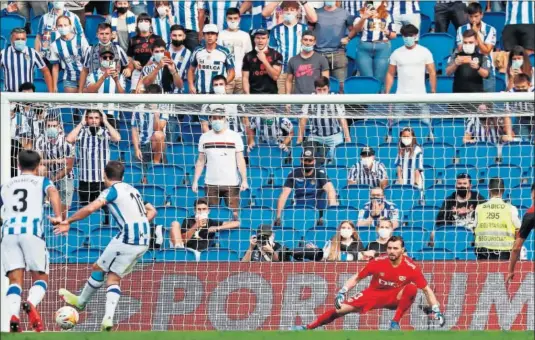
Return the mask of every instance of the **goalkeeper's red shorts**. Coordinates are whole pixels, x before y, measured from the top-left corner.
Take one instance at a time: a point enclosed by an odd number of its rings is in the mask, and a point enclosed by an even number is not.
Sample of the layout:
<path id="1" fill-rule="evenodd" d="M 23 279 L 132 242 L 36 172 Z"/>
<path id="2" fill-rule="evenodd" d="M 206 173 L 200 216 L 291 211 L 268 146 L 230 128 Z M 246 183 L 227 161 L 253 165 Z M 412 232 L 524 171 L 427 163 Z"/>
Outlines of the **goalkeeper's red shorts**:
<path id="1" fill-rule="evenodd" d="M 385 290 L 381 290 L 367 289 L 344 301 L 343 304 L 346 304 L 355 307 L 359 309 L 359 313 L 365 313 L 371 310 L 376 309 L 380 309 L 384 308 L 389 309 L 396 309 L 399 301 L 397 297 L 401 290 L 406 286 L 403 287 Z"/>

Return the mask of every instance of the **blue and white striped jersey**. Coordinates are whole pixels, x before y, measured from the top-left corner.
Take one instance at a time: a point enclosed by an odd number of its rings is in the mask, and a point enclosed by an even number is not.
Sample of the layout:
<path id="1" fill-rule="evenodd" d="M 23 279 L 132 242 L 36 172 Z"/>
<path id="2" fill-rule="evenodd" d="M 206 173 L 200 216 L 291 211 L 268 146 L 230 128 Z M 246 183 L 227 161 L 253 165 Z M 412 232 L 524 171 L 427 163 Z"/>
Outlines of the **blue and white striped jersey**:
<path id="1" fill-rule="evenodd" d="M 387 35 L 386 37 L 383 31 L 387 30 L 391 33 L 393 31 L 392 24 L 393 24 L 392 19 L 389 14 L 386 19 L 370 18 L 366 19 L 366 21 L 363 26 L 362 33 L 361 41 L 366 42 L 388 41 Z M 353 24 L 356 25 L 360 21 L 360 17 L 357 17 Z"/>
<path id="2" fill-rule="evenodd" d="M 351 16 L 355 17 L 359 16 L 359 11 L 366 5 L 366 1 L 342 1 L 342 8 L 346 10 Z"/>
<path id="3" fill-rule="evenodd" d="M 50 55 L 49 60 L 51 64 L 56 64 L 60 63 L 64 73 L 63 80 L 67 80 L 77 82 L 79 81 L 81 72 L 83 67 L 83 58 L 87 51 L 90 47 L 84 35 L 75 35 L 72 39 L 67 41 L 62 39 L 61 37 L 52 43 L 50 50 Z"/>
<path id="4" fill-rule="evenodd" d="M 308 29 L 306 25 L 299 23 L 293 26 L 287 26 L 283 24 L 276 25 L 270 32 L 270 39 L 269 46 L 281 54 L 283 58 L 283 65 L 282 72 L 286 73 L 287 65 L 290 59 L 301 52 L 301 40 L 303 32 L 307 31 Z"/>
<path id="5" fill-rule="evenodd" d="M 239 8 L 239 1 L 235 1 L 224 0 L 220 1 L 205 1 L 205 10 L 209 12 L 209 22 L 218 26 L 220 32 L 226 27 L 226 11 L 230 8 Z"/>
<path id="6" fill-rule="evenodd" d="M 86 182 L 104 182 L 104 169 L 110 158 L 110 134 L 106 128 L 100 127 L 95 135 L 91 134 L 89 127 L 85 126 L 80 132 L 77 139 L 78 155 L 77 159 L 78 173 L 79 180 Z"/>
<path id="7" fill-rule="evenodd" d="M 389 0 L 387 9 L 390 13 L 392 17 L 396 17 L 400 15 L 407 14 L 409 14 L 420 13 L 420 9 L 418 1 L 390 1 Z"/>
<path id="8" fill-rule="evenodd" d="M 377 226 L 379 218 L 383 217 L 388 218 L 392 221 L 399 221 L 399 211 L 394 203 L 386 200 L 384 200 L 384 208 L 381 212 L 379 216 L 374 220 L 373 226 Z M 372 202 L 367 202 L 363 208 L 359 212 L 358 220 L 365 220 L 369 218 L 371 210 Z"/>
<path id="9" fill-rule="evenodd" d="M 101 45 L 102 44 L 98 43 L 96 45 L 91 47 L 87 51 L 84 57 L 83 62 L 84 68 L 90 69 L 89 72 L 92 73 L 96 71 L 100 68 L 100 58 L 99 53 Z M 121 67 L 126 67 L 128 64 L 128 57 L 125 51 L 120 46 L 115 44 L 111 44 L 111 47 L 114 52 L 115 57 L 114 60 L 116 63 L 121 65 Z"/>
<path id="10" fill-rule="evenodd" d="M 421 177 L 420 186 L 422 186 L 424 182 L 423 174 L 424 168 L 423 155 L 423 151 L 421 147 L 416 145 L 413 150 L 412 154 L 408 151 L 401 155 L 398 154 L 395 161 L 395 166 L 401 167 L 402 173 L 403 184 L 408 184 L 416 186 L 415 175 L 417 171 L 419 172 Z"/>
<path id="11" fill-rule="evenodd" d="M 107 77 L 99 88 L 97 93 L 106 94 L 114 94 L 119 93 L 117 89 L 117 83 L 111 77 Z M 105 74 L 100 68 L 95 72 L 88 74 L 85 86 L 86 87 L 95 83 Z M 114 103 L 107 104 L 107 109 L 105 113 L 112 115 L 118 120 L 118 112 L 114 111 L 115 107 Z M 123 90 L 126 88 L 126 82 L 124 76 L 120 73 L 119 78 L 119 83 Z"/>
<path id="12" fill-rule="evenodd" d="M 470 134 L 473 138 L 479 142 L 484 142 L 498 144 L 501 142 L 501 137 L 504 133 L 502 126 L 503 126 L 503 119 L 499 118 L 495 120 L 491 119 L 487 121 L 483 121 L 478 117 L 472 117 L 467 120 L 466 129 L 465 133 Z"/>
<path id="13" fill-rule="evenodd" d="M 348 180 L 356 183 L 357 184 L 368 185 L 373 188 L 376 187 L 380 187 L 381 181 L 388 179 L 388 173 L 384 164 L 378 160 L 374 160 L 374 161 L 370 169 L 369 169 L 361 162 L 356 163 L 348 172 Z"/>
<path id="14" fill-rule="evenodd" d="M 142 104 L 135 108 L 139 111 L 135 111 L 132 116 L 131 124 L 133 128 L 137 128 L 139 133 L 139 138 L 141 145 L 147 144 L 149 143 L 154 132 L 154 113 L 144 111 L 144 105 Z M 170 116 L 166 113 L 160 113 L 160 120 L 168 122 Z M 165 134 L 165 127 L 164 132 Z"/>
<path id="15" fill-rule="evenodd" d="M 149 245 L 151 235 L 149 222 L 146 215 L 146 211 L 143 200 L 138 190 L 126 183 L 122 182 L 117 182 L 102 192 L 98 199 L 105 201 L 108 208 L 120 229 L 120 232 L 117 238 L 122 240 L 123 243 L 134 245 Z"/>
<path id="16" fill-rule="evenodd" d="M 532 0 L 507 0 L 506 3 L 506 16 L 505 25 L 524 24 L 535 24 L 535 2 Z"/>
<path id="17" fill-rule="evenodd" d="M 8 92 L 17 92 L 20 85 L 27 82 L 34 83 L 34 68 L 43 69 L 46 65 L 44 60 L 38 52 L 34 48 L 27 47 L 21 52 L 19 52 L 10 46 L 0 51 L 0 66 L 2 69 L 4 76 L 4 86 L 3 91 Z"/>
<path id="18" fill-rule="evenodd" d="M 256 116 L 251 118 L 250 123 L 250 129 L 255 130 L 259 140 L 263 143 L 276 144 L 282 143 L 286 136 L 290 135 L 293 129 L 293 125 L 291 121 L 287 118 L 283 117 L 262 117 Z"/>
<path id="19" fill-rule="evenodd" d="M 176 19 L 176 23 L 183 26 L 187 30 L 192 30 L 198 32 L 200 27 L 198 17 L 198 10 L 204 10 L 204 1 L 200 0 L 192 0 L 190 1 L 173 1 L 174 11 L 174 15 Z"/>
<path id="20" fill-rule="evenodd" d="M 170 43 L 170 28 L 174 23 L 174 21 L 170 21 L 168 17 L 159 17 L 155 18 L 152 18 L 152 25 L 153 33 L 161 37 L 166 43 Z M 173 20 L 175 19 L 174 17 Z"/>
<path id="21" fill-rule="evenodd" d="M 222 75 L 227 76 L 227 74 L 230 69 L 234 69 L 234 61 L 233 57 L 226 48 L 218 44 L 213 51 L 208 51 L 203 45 L 196 48 L 192 54 L 190 61 L 190 66 L 195 68 L 195 85 L 198 93 L 203 94 L 207 94 L 212 92 L 212 79 L 217 75 Z"/>
<path id="22" fill-rule="evenodd" d="M 252 28 L 253 30 L 261 28 L 267 29 L 268 27 L 268 19 L 267 19 L 262 15 L 262 11 L 265 6 L 266 2 L 266 1 L 253 0 L 252 3 L 251 9 L 252 21 Z"/>
<path id="23" fill-rule="evenodd" d="M 490 25 L 484 22 L 481 22 L 480 34 L 482 34 L 483 40 L 485 44 L 489 44 L 496 45 L 497 38 L 496 29 Z M 459 27 L 457 31 L 456 42 L 457 45 L 461 45 L 463 40 L 462 37 L 463 33 L 471 28 L 471 24 L 469 23 Z"/>
<path id="24" fill-rule="evenodd" d="M 338 117 L 343 117 L 345 114 L 345 109 L 344 105 L 338 104 L 305 104 L 302 109 L 302 113 L 305 115 L 309 114 L 313 115 L 309 120 L 311 128 L 310 132 L 312 136 L 323 137 L 331 136 L 342 132 Z M 323 118 L 317 118 L 319 117 L 325 117 Z"/>
<path id="25" fill-rule="evenodd" d="M 36 236 L 42 238 L 44 237 L 44 222 L 45 221 L 44 202 L 47 192 L 47 190 L 55 185 L 47 178 L 30 174 L 22 174 L 22 175 L 12 178 L 1 188 L 0 195 L 3 205 L 1 208 L 1 216 L 3 221 L 2 232 L 2 236 L 27 234 Z"/>
<path id="26" fill-rule="evenodd" d="M 38 138 L 35 144 L 35 150 L 40 153 L 43 160 L 65 160 L 57 163 L 50 163 L 46 165 L 48 172 L 56 174 L 64 169 L 66 165 L 66 158 L 75 158 L 75 150 L 74 146 L 65 140 L 65 136 L 62 132 L 57 138 L 53 140 L 43 135 Z M 74 178 L 72 168 L 71 171 L 67 173 L 65 178 L 70 179 Z"/>
<path id="27" fill-rule="evenodd" d="M 171 54 L 171 58 L 172 58 L 176 66 L 182 80 L 187 84 L 187 73 L 189 68 L 191 56 L 191 51 L 184 46 L 180 51 L 176 52 L 171 48 L 168 48 Z M 180 93 L 183 91 L 180 89 Z"/>
<path id="28" fill-rule="evenodd" d="M 50 32 L 50 44 L 56 40 L 60 37 L 56 27 L 56 21 L 59 16 L 52 10 L 42 16 L 39 22 L 38 27 L 37 34 L 39 34 L 42 40 L 46 32 Z M 72 23 L 73 31 L 74 35 L 84 35 L 84 31 L 79 18 L 78 15 L 67 10 L 64 10 L 62 15 L 70 18 Z M 43 55 L 48 59 L 50 55 L 50 52 L 46 45 L 47 44 L 42 44 L 42 50 L 45 54 Z"/>
<path id="29" fill-rule="evenodd" d="M 525 112 L 533 113 L 535 109 L 535 104 L 532 102 L 507 102 L 506 105 L 506 110 L 510 112 L 527 113 Z M 527 92 L 531 93 L 535 92 L 535 87 L 531 86 L 533 87 L 529 88 Z M 507 92 L 509 92 L 513 93 L 517 92 L 513 87 L 512 89 Z M 531 84 L 533 84 L 533 78 Z M 535 74 L 532 76 L 535 77 Z"/>

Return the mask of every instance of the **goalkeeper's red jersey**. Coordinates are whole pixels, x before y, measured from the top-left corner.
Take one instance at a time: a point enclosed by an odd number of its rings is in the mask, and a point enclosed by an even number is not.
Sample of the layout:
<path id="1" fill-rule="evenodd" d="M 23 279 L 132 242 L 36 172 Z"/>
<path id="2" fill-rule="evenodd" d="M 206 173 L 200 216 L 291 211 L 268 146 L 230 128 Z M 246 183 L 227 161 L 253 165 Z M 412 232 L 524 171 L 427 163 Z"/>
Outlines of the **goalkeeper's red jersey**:
<path id="1" fill-rule="evenodd" d="M 427 286 L 427 282 L 420 268 L 415 264 L 413 260 L 403 254 L 400 265 L 394 267 L 386 254 L 370 261 L 363 270 L 359 273 L 358 278 L 363 279 L 368 276 L 372 276 L 372 279 L 368 288 L 372 290 L 388 290 L 402 287 L 410 283 L 414 283 L 420 290 Z"/>

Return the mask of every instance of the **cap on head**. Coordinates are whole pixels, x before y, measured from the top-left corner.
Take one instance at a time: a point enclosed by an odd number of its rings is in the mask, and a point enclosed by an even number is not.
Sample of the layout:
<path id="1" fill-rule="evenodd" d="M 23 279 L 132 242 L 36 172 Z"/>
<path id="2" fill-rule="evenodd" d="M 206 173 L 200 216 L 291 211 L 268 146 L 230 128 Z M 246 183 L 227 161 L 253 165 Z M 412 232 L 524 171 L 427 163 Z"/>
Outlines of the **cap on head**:
<path id="1" fill-rule="evenodd" d="M 302 158 L 304 160 L 305 160 L 309 161 L 314 160 L 315 155 L 312 149 L 306 149 L 303 151 Z"/>
<path id="2" fill-rule="evenodd" d="M 375 152 L 373 148 L 369 147 L 363 147 L 360 154 L 362 156 L 374 156 L 375 154 Z"/>
<path id="3" fill-rule="evenodd" d="M 203 29 L 203 33 L 214 33 L 218 34 L 219 33 L 219 29 L 218 29 L 217 25 L 213 24 L 206 24 Z"/>
<path id="4" fill-rule="evenodd" d="M 262 28 L 260 28 L 253 31 L 253 36 L 256 37 L 258 35 L 267 35 L 269 34 L 267 30 Z"/>
<path id="5" fill-rule="evenodd" d="M 221 113 L 221 115 L 224 115 L 226 111 L 225 108 L 225 106 L 220 104 L 210 104 L 209 107 L 210 112 L 215 113 Z"/>
<path id="6" fill-rule="evenodd" d="M 110 55 L 115 56 L 115 54 L 111 46 L 100 46 L 99 55 L 102 56 L 106 54 L 112 54 Z"/>
<path id="7" fill-rule="evenodd" d="M 260 235 L 271 236 L 273 232 L 272 229 L 271 225 L 265 224 L 261 224 L 263 225 L 260 225 L 257 231 L 257 235 Z"/>

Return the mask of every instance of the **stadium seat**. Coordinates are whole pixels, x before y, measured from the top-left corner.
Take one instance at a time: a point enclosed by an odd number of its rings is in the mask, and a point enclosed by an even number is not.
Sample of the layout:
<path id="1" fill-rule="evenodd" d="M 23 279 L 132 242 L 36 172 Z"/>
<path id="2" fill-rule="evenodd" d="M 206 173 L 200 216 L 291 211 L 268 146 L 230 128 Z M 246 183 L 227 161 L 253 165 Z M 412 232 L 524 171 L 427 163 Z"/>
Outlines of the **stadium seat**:
<path id="1" fill-rule="evenodd" d="M 469 247 L 473 246 L 474 237 L 473 233 L 469 231 L 464 228 L 448 227 L 438 228 L 435 232 L 434 240 L 436 248 L 443 248 L 455 253 L 460 252 Z"/>
<path id="2" fill-rule="evenodd" d="M 391 51 L 393 52 L 397 49 L 404 46 L 403 38 L 401 36 L 397 36 L 397 37 L 391 40 L 390 39 L 391 47 Z M 391 90 L 391 93 L 395 93 L 395 92 Z"/>
<path id="3" fill-rule="evenodd" d="M 248 33 L 251 31 L 252 27 L 252 15 L 250 14 L 244 14 L 240 16 L 240 20 L 239 27 L 240 25 L 240 30 L 244 31 Z"/>
<path id="4" fill-rule="evenodd" d="M 179 186 L 184 184 L 185 176 L 185 171 L 183 167 L 176 166 L 172 165 L 162 164 L 153 164 L 147 171 L 147 182 L 149 183 L 166 187 L 170 187 Z"/>
<path id="5" fill-rule="evenodd" d="M 336 229 L 341 222 L 349 220 L 354 223 L 358 220 L 358 210 L 348 207 L 330 207 L 325 210 L 324 217 L 323 216 L 324 222 L 324 226 L 330 229 Z"/>
<path id="6" fill-rule="evenodd" d="M 421 198 L 421 191 L 411 185 L 393 185 L 385 188 L 385 195 L 386 199 L 395 203 L 401 214 L 405 213 L 406 215 L 411 210 L 413 206 L 419 205 Z"/>
<path id="7" fill-rule="evenodd" d="M 370 190 L 371 188 L 367 185 L 350 185 L 345 188 L 338 191 L 339 196 L 341 201 L 340 203 L 345 206 L 353 207 L 356 209 L 362 208 L 365 204 L 365 203 L 369 201 L 370 195 Z"/>
<path id="8" fill-rule="evenodd" d="M 293 229 L 300 231 L 304 231 L 315 227 L 317 217 L 316 210 L 312 209 L 294 208 L 288 208 L 283 210 L 282 215 L 282 228 L 284 229 L 288 228 Z"/>
<path id="9" fill-rule="evenodd" d="M 277 206 L 277 202 L 281 192 L 282 192 L 282 188 L 264 188 L 262 189 L 253 191 L 253 197 L 255 202 L 255 206 L 260 207 L 268 207 L 275 210 Z M 293 190 L 292 193 L 288 199 L 287 205 L 291 204 L 291 199 L 293 196 Z"/>
<path id="10" fill-rule="evenodd" d="M 475 253 L 475 249 L 473 247 L 469 247 L 469 248 L 464 249 L 456 253 L 455 254 L 456 259 L 464 261 L 473 261 L 477 260 L 477 257 Z"/>
<path id="11" fill-rule="evenodd" d="M 7 40 L 2 36 L 0 36 L 0 50 L 2 50 L 9 44 Z M 3 73 L 2 71 L 2 76 L 0 78 L 3 79 Z"/>
<path id="12" fill-rule="evenodd" d="M 496 39 L 498 45 L 501 42 L 502 34 L 505 24 L 505 13 L 503 12 L 485 12 L 483 21 L 489 25 L 490 25 L 496 29 Z"/>
<path id="13" fill-rule="evenodd" d="M 165 205 L 166 201 L 165 190 L 161 187 L 156 185 L 149 184 L 145 185 L 135 185 L 135 188 L 140 192 L 141 196 L 146 202 L 150 203 L 154 206 L 161 206 Z"/>
<path id="14" fill-rule="evenodd" d="M 305 235 L 305 243 L 311 243 L 315 244 L 318 248 L 323 248 L 327 242 L 328 241 L 336 234 L 336 230 L 316 230 L 312 231 L 307 231 Z"/>
<path id="15" fill-rule="evenodd" d="M 408 253 L 411 254 L 421 251 L 422 249 L 426 247 L 429 241 L 429 232 L 425 231 L 420 228 L 410 228 L 402 227 L 394 230 L 394 235 L 398 235 L 402 236 L 405 242 L 405 247 Z"/>
<path id="16" fill-rule="evenodd" d="M 335 188 L 342 188 L 347 186 L 347 177 L 350 166 L 346 167 L 340 168 L 326 168 L 326 171 L 328 179 L 332 182 Z M 355 162 L 359 161 L 355 158 Z"/>
<path id="17" fill-rule="evenodd" d="M 513 188 L 518 186 L 521 184 L 522 174 L 520 167 L 507 165 L 493 165 L 485 169 L 480 169 L 480 179 L 485 179 L 485 183 L 488 183 L 488 180 L 494 177 L 498 177 L 502 178 L 504 182 L 505 188 Z M 529 179 L 533 181 L 533 178 Z"/>
<path id="18" fill-rule="evenodd" d="M 124 182 L 129 183 L 134 185 L 137 184 L 141 183 L 143 178 L 143 172 L 139 167 L 131 165 L 126 165 L 125 168 L 124 179 L 123 177 Z"/>
<path id="19" fill-rule="evenodd" d="M 231 210 L 225 207 L 210 207 L 210 218 L 217 220 L 224 221 L 228 221 L 232 220 L 233 215 Z"/>
<path id="20" fill-rule="evenodd" d="M 392 126 L 392 134 L 393 138 L 398 138 L 401 132 L 404 128 L 408 127 L 412 128 L 419 143 L 419 144 L 423 144 L 428 138 L 432 134 L 427 124 L 423 123 L 419 120 L 402 120 Z"/>
<path id="21" fill-rule="evenodd" d="M 455 260 L 455 254 L 445 249 L 430 248 L 426 248 L 421 251 L 412 254 L 412 256 L 415 260 L 422 261 L 446 261 Z"/>
<path id="22" fill-rule="evenodd" d="M 514 188 L 510 190 L 511 194 L 510 196 L 511 198 L 511 204 L 518 207 L 529 207 L 531 204 L 531 184 L 524 184 L 522 185 Z"/>
<path id="23" fill-rule="evenodd" d="M 91 233 L 89 236 L 89 246 L 92 248 L 101 249 L 105 249 L 112 239 L 116 237 L 120 233 L 120 229 L 116 227 L 101 227 L 91 231 Z"/>
<path id="24" fill-rule="evenodd" d="M 290 154 L 286 152 L 277 147 L 262 144 L 253 149 L 249 154 L 249 165 L 252 166 L 270 168 L 276 168 L 291 164 L 288 159 Z"/>
<path id="25" fill-rule="evenodd" d="M 272 224 L 275 219 L 275 211 L 271 209 L 267 208 L 259 207 L 252 207 L 248 209 L 240 209 L 240 223 L 241 227 L 249 227 L 254 230 L 262 224 Z"/>
<path id="26" fill-rule="evenodd" d="M 42 15 L 40 15 L 33 17 L 31 20 L 31 33 L 35 35 L 39 34 L 38 30 L 40 21 L 42 17 Z"/>
<path id="27" fill-rule="evenodd" d="M 202 129 L 200 123 L 185 123 L 183 122 L 178 124 L 178 131 L 175 132 L 180 136 L 180 140 L 182 143 L 191 144 L 197 145 L 202 134 Z"/>
<path id="28" fill-rule="evenodd" d="M 250 246 L 250 237 L 256 234 L 256 225 L 253 230 L 244 228 L 220 231 L 218 234 L 218 239 L 219 247 L 232 250 L 239 254 L 242 257 Z"/>
<path id="29" fill-rule="evenodd" d="M 163 250 L 156 252 L 155 257 L 155 262 L 195 262 L 196 258 L 195 254 L 190 250 L 184 249 L 171 249 L 167 250 Z"/>
<path id="30" fill-rule="evenodd" d="M 329 78 L 330 84 L 330 92 L 332 93 L 339 94 L 340 92 L 340 83 L 337 78 L 331 77 Z"/>
<path id="31" fill-rule="evenodd" d="M 391 169 L 395 168 L 395 162 L 398 152 L 398 144 L 394 142 L 392 143 L 384 143 L 378 146 L 376 150 L 376 159 L 377 159 L 384 163 L 387 169 Z"/>
<path id="32" fill-rule="evenodd" d="M 87 38 L 89 45 L 94 45 L 98 42 L 97 35 L 97 28 L 99 24 L 105 21 L 105 17 L 98 15 L 86 15 L 85 18 L 85 24 L 84 29 L 85 35 Z"/>
<path id="33" fill-rule="evenodd" d="M 433 129 L 436 141 L 441 141 L 449 144 L 455 146 L 461 146 L 463 143 L 463 138 L 465 131 L 465 123 L 463 119 L 438 119 L 433 121 Z"/>
<path id="34" fill-rule="evenodd" d="M 335 155 L 334 159 L 335 159 L 336 166 L 341 167 L 345 167 L 347 168 L 352 166 L 359 161 L 360 157 L 360 150 L 363 146 L 353 143 L 346 143 L 348 144 L 343 144 L 339 146 L 335 149 Z"/>
<path id="35" fill-rule="evenodd" d="M 388 128 L 386 125 L 386 120 L 382 121 L 376 120 L 358 120 L 353 123 L 350 128 L 350 134 L 353 141 L 360 144 L 376 148 L 381 144 L 385 142 L 388 135 Z"/>
<path id="36" fill-rule="evenodd" d="M 142 265 L 147 264 L 154 262 L 155 258 L 155 252 L 149 249 L 149 250 L 144 253 L 138 263 Z"/>
<path id="37" fill-rule="evenodd" d="M 436 91 L 438 93 L 452 93 L 453 87 L 453 77 L 449 76 L 437 76 L 436 82 L 437 80 Z M 429 94 L 431 90 L 429 80 L 426 80 L 426 87 Z"/>
<path id="38" fill-rule="evenodd" d="M 290 249 L 294 249 L 298 247 L 302 247 L 304 242 L 303 240 L 304 232 L 296 230 L 285 229 L 283 230 L 275 230 L 274 233 L 275 240 Z"/>
<path id="39" fill-rule="evenodd" d="M 507 143 L 502 146 L 502 154 L 501 163 L 504 164 L 519 166 L 522 169 L 524 177 L 535 165 L 535 149 L 532 143 L 526 142 L 513 142 L 511 143 Z"/>
<path id="40" fill-rule="evenodd" d="M 227 249 L 207 249 L 209 250 L 202 251 L 200 257 L 200 261 L 227 262 L 236 262 L 241 261 L 237 253 L 231 250 Z"/>
<path id="41" fill-rule="evenodd" d="M 67 255 L 67 262 L 73 264 L 91 264 L 97 261 L 100 256 L 102 252 L 100 249 L 88 248 L 79 248 L 68 254 Z"/>
<path id="42" fill-rule="evenodd" d="M 169 207 L 157 207 L 157 215 L 155 221 L 157 225 L 162 225 L 166 228 L 170 228 L 172 222 L 176 221 L 181 224 L 186 217 L 193 214 L 189 214 L 187 208 Z"/>
<path id="43" fill-rule="evenodd" d="M 504 79 L 496 77 L 495 80 L 496 84 L 495 87 L 495 92 L 505 92 L 506 90 L 506 84 Z"/>
<path id="44" fill-rule="evenodd" d="M 274 168 L 270 169 L 272 173 L 272 176 L 270 180 L 270 186 L 278 187 L 283 186 L 288 176 L 293 170 L 294 169 L 288 168 Z"/>
<path id="45" fill-rule="evenodd" d="M 442 68 L 442 62 L 446 57 L 450 56 L 455 46 L 455 39 L 452 35 L 445 33 L 428 33 L 420 36 L 419 43 L 430 50 L 432 54 L 438 69 Z M 438 86 L 437 91 L 438 93 Z"/>
<path id="46" fill-rule="evenodd" d="M 86 240 L 85 234 L 81 230 L 70 228 L 68 235 L 46 235 L 45 239 L 47 248 L 49 250 L 54 250 L 59 252 L 63 254 L 67 254 L 79 248 L 83 245 Z"/>
<path id="47" fill-rule="evenodd" d="M 376 94 L 380 92 L 381 88 L 381 82 L 377 79 L 372 77 L 356 76 L 352 76 L 345 79 L 344 86 L 344 94 Z"/>
<path id="48" fill-rule="evenodd" d="M 168 160 L 168 164 L 172 165 L 179 166 L 186 168 L 191 166 L 195 164 L 197 158 L 198 152 L 198 146 L 194 145 L 179 143 L 181 144 L 173 144 L 170 148 L 168 147 L 167 151 L 166 156 Z"/>
<path id="49" fill-rule="evenodd" d="M 446 197 L 447 197 L 455 191 L 455 185 L 435 185 L 425 191 L 425 202 L 426 206 L 430 206 L 441 207 Z"/>
<path id="50" fill-rule="evenodd" d="M 412 227 L 420 227 L 424 229 L 429 231 L 434 229 L 435 221 L 440 207 L 434 206 L 416 206 L 411 209 L 410 216 L 410 220 L 409 225 Z M 426 192 L 427 197 L 428 192 Z"/>
<path id="51" fill-rule="evenodd" d="M 249 167 L 248 170 L 248 180 L 249 184 L 252 189 L 258 189 L 266 185 L 268 185 L 270 178 L 269 170 L 267 168 L 255 167 Z"/>
<path id="52" fill-rule="evenodd" d="M 432 23 L 435 21 L 434 18 L 435 12 L 434 8 L 436 3 L 435 1 L 420 1 L 419 4 L 421 13 L 429 18 Z M 426 33 L 422 31 L 422 34 Z"/>
<path id="53" fill-rule="evenodd" d="M 32 48 L 36 47 L 35 46 L 36 35 L 32 34 L 28 35 L 27 36 L 27 46 Z"/>
<path id="54" fill-rule="evenodd" d="M 9 14 L 7 15 L 2 17 L 1 19 L 0 32 L 0 36 L 1 36 L 5 37 L 8 41 L 11 35 L 11 31 L 15 28 L 24 28 L 26 23 L 26 19 L 22 16 L 17 14 Z"/>
<path id="55" fill-rule="evenodd" d="M 421 35 L 426 34 L 430 32 L 432 24 L 432 22 L 431 18 L 427 15 L 423 13 L 421 13 L 420 36 Z M 420 8 L 422 5 L 423 4 L 420 4 Z"/>
<path id="56" fill-rule="evenodd" d="M 462 163 L 474 166 L 475 167 L 481 169 L 496 163 L 498 153 L 496 145 L 492 143 L 478 142 L 473 144 L 466 144 L 462 147 L 458 148 L 459 160 Z"/>
<path id="57" fill-rule="evenodd" d="M 455 156 L 455 148 L 451 145 L 446 143 L 434 142 L 427 142 L 422 145 L 423 152 L 424 166 L 429 166 L 435 169 L 444 169 L 448 166 L 453 164 Z"/>
<path id="58" fill-rule="evenodd" d="M 45 93 L 49 92 L 48 89 L 47 85 L 44 79 L 34 79 L 34 81 L 33 83 L 36 89 L 36 92 L 41 93 Z"/>
<path id="59" fill-rule="evenodd" d="M 443 185 L 450 185 L 454 186 L 456 182 L 456 178 L 458 174 L 465 173 L 469 174 L 472 179 L 472 185 L 477 185 L 477 179 L 479 178 L 477 169 L 473 165 L 463 164 L 455 164 L 446 167 L 445 172 L 437 168 L 435 176 Z"/>

